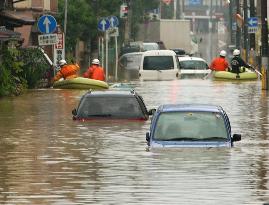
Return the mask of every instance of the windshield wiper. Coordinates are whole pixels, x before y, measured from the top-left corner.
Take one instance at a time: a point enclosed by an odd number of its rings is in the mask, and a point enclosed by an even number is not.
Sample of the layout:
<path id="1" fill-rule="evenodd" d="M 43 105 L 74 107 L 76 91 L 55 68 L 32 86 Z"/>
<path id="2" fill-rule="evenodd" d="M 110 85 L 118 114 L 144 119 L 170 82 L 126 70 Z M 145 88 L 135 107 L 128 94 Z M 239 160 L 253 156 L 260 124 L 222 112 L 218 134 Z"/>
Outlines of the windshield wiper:
<path id="1" fill-rule="evenodd" d="M 93 115 L 88 115 L 88 117 L 110 117 L 113 115 L 109 114 L 97 114 Z"/>
<path id="2" fill-rule="evenodd" d="M 227 138 L 219 137 L 209 137 L 207 138 L 203 138 L 203 140 L 205 140 L 212 141 L 210 140 L 215 141 L 217 141 L 215 140 L 220 141 L 227 141 Z"/>
<path id="3" fill-rule="evenodd" d="M 180 138 L 175 138 L 167 139 L 167 141 L 198 141 L 202 139 L 192 138 L 188 138 L 184 137 L 186 138 L 182 137 L 178 137 Z"/>

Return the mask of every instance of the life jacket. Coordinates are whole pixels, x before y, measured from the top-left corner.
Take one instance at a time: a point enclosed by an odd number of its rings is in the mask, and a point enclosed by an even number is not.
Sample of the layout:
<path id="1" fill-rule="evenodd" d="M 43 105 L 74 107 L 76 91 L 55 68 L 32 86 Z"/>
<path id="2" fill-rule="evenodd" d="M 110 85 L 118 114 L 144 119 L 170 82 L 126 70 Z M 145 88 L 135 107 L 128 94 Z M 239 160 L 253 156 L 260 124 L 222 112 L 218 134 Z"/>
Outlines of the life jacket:
<path id="1" fill-rule="evenodd" d="M 219 57 L 217 58 L 215 58 L 212 62 L 210 66 L 210 69 L 217 71 L 226 71 L 224 70 L 228 69 L 228 63 L 225 58 Z"/>
<path id="2" fill-rule="evenodd" d="M 54 81 L 56 81 L 60 79 L 60 78 L 69 79 L 70 79 L 78 77 L 77 72 L 80 68 L 78 65 L 79 64 L 70 64 L 68 65 L 64 65 L 56 75 L 54 78 Z"/>
<path id="3" fill-rule="evenodd" d="M 105 81 L 105 75 L 104 70 L 101 66 L 95 65 L 91 65 L 93 66 L 89 67 L 88 71 L 86 73 L 85 72 L 83 76 L 89 78 L 97 80 Z"/>

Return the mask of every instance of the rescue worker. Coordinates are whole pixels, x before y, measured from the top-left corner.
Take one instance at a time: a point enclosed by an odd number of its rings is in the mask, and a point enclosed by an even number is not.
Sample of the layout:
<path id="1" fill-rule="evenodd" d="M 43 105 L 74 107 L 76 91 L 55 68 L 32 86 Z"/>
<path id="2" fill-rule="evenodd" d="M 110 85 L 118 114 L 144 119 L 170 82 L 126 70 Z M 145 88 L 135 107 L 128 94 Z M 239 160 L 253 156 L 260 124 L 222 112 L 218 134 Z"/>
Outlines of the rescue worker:
<path id="1" fill-rule="evenodd" d="M 97 59 L 93 59 L 92 62 L 92 64 L 88 69 L 83 75 L 83 77 L 88 78 L 89 78 L 97 80 L 105 81 L 105 75 L 104 70 L 100 65 L 100 61 Z"/>
<path id="2" fill-rule="evenodd" d="M 245 72 L 245 68 L 253 68 L 245 62 L 240 56 L 240 50 L 236 49 L 233 52 L 233 56 L 234 56 L 231 60 L 231 64 L 232 68 L 231 71 L 232 73 L 236 73 L 239 76 L 238 74 L 242 72 Z"/>
<path id="3" fill-rule="evenodd" d="M 58 71 L 53 79 L 53 82 L 57 81 L 62 78 L 65 79 L 70 79 L 78 77 L 77 71 L 78 72 L 80 68 L 78 64 L 67 64 L 67 62 L 63 59 L 59 61 L 60 70 Z"/>
<path id="4" fill-rule="evenodd" d="M 214 58 L 210 65 L 210 69 L 213 71 L 228 71 L 228 62 L 225 58 L 226 56 L 226 52 L 225 50 L 221 50 L 218 58 L 217 56 L 215 59 Z"/>

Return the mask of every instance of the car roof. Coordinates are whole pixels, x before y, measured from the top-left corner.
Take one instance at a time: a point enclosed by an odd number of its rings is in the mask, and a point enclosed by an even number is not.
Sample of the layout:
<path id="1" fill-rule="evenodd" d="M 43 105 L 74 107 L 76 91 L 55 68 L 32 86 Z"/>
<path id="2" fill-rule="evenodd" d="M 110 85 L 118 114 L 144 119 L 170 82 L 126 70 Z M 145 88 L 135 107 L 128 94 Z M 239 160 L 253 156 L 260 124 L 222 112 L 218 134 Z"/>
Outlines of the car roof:
<path id="1" fill-rule="evenodd" d="M 130 53 L 126 53 L 119 57 L 127 56 L 138 55 L 140 54 L 141 55 L 145 52 L 132 52 Z"/>
<path id="2" fill-rule="evenodd" d="M 149 51 L 145 51 L 143 54 L 143 56 L 152 56 L 165 55 L 169 56 L 172 55 L 176 56 L 176 53 L 174 51 L 170 50 L 147 50 Z"/>
<path id="3" fill-rule="evenodd" d="M 196 61 L 202 61 L 207 62 L 202 58 L 198 57 L 184 56 L 178 56 L 178 60 L 181 61 L 191 60 Z"/>
<path id="4" fill-rule="evenodd" d="M 203 111 L 208 112 L 222 112 L 223 110 L 221 106 L 208 104 L 166 104 L 159 106 L 158 110 L 161 112 L 181 111 L 184 112 L 188 111 L 195 112 Z"/>
<path id="5" fill-rule="evenodd" d="M 99 91 L 95 90 L 97 91 L 89 91 L 86 93 L 85 94 L 86 97 L 91 96 L 130 96 L 139 95 L 133 90 L 111 90 Z"/>

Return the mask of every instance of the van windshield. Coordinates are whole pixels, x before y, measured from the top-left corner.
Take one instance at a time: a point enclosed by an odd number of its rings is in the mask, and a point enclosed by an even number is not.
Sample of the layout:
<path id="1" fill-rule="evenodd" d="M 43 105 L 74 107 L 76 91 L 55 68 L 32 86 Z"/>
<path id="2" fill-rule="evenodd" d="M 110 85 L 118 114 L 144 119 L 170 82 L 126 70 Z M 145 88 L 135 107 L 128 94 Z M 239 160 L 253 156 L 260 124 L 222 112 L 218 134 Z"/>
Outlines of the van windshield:
<path id="1" fill-rule="evenodd" d="M 145 56 L 144 59 L 143 66 L 143 70 L 169 70 L 174 69 L 174 67 L 173 56 Z"/>

